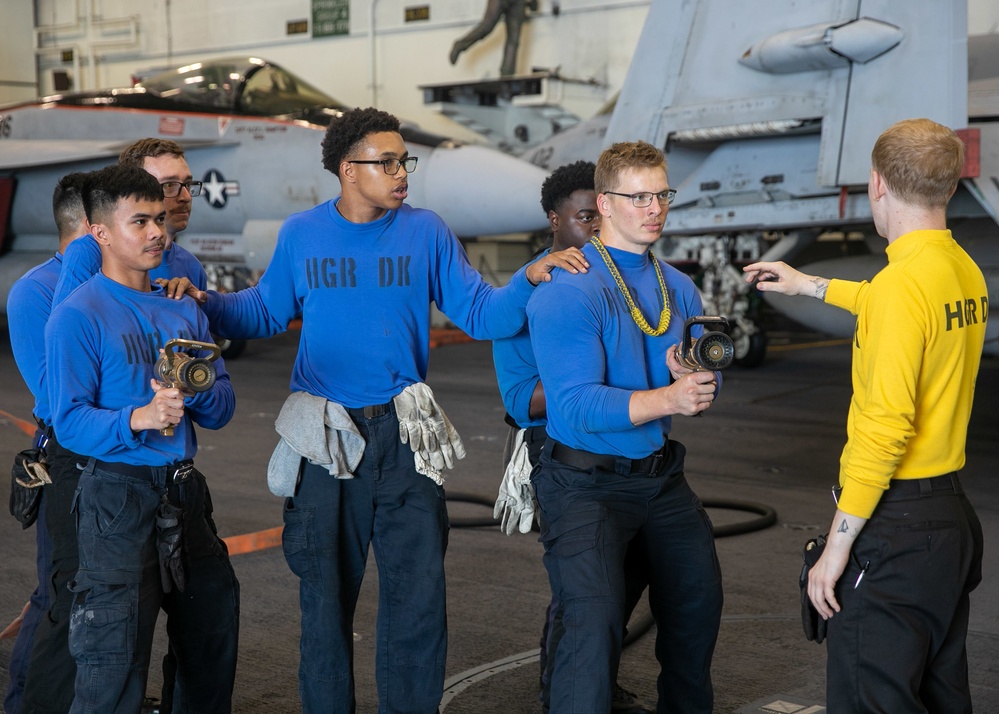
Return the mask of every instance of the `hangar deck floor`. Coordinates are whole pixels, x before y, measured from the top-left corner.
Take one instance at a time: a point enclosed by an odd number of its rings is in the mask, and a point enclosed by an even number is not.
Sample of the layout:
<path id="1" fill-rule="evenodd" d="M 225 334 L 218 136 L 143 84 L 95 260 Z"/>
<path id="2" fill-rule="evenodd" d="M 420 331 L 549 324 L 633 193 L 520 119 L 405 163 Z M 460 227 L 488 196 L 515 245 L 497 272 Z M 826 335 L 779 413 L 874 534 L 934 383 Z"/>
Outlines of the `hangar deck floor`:
<path id="1" fill-rule="evenodd" d="M 850 392 L 849 345 L 807 342 L 816 336 L 780 332 L 771 336 L 773 348 L 761 369 L 728 369 L 721 398 L 703 419 L 675 419 L 674 436 L 688 445 L 687 476 L 702 499 L 738 499 L 771 505 L 779 514 L 776 525 L 761 531 L 717 540 L 725 587 L 725 610 L 713 667 L 717 712 L 764 711 L 751 703 L 772 699 L 809 703 L 823 702 L 825 648 L 804 640 L 800 626 L 797 584 L 801 547 L 806 538 L 826 530 L 833 511 L 828 489 L 835 480 Z M 530 535 L 505 536 L 495 526 L 453 528 L 447 559 L 450 642 L 444 710 L 449 714 L 536 713 L 537 663 L 532 659 L 549 596 L 539 543 Z M 222 536 L 259 532 L 281 525 L 281 502 L 267 491 L 264 469 L 277 438 L 272 426 L 285 397 L 298 334 L 288 334 L 250 344 L 242 357 L 227 364 L 237 391 L 238 410 L 231 424 L 219 432 L 200 431 L 199 467 L 209 478 Z M 297 682 L 299 617 L 296 582 L 277 547 L 232 557 L 242 588 L 240 659 L 234 709 L 248 714 L 298 711 Z M 969 651 L 972 688 L 977 711 L 999 712 L 999 556 L 993 545 L 999 538 L 999 410 L 994 399 L 999 392 L 999 360 L 983 361 L 963 480 L 986 530 L 985 580 L 973 596 Z M 448 492 L 495 499 L 506 427 L 493 373 L 489 343 L 453 344 L 433 350 L 429 382 L 463 437 L 469 454 L 447 478 Z M 22 532 L 12 517 L 0 517 L 3 559 L 0 581 L 0 626 L 13 620 L 34 586 L 34 531 Z M 365 582 L 355 624 L 358 712 L 375 712 L 374 632 L 377 574 L 372 565 Z M 625 687 L 654 702 L 656 667 L 651 632 L 624 651 L 620 680 Z M 31 400 L 17 373 L 6 339 L 0 339 L 0 409 L 18 418 L 30 418 Z M 12 419 L 0 421 L 0 453 L 10 458 L 28 442 Z M 452 518 L 489 518 L 489 508 L 456 502 L 449 505 Z M 10 640 L 0 643 L 0 685 L 6 690 Z M 716 526 L 743 519 L 746 513 L 712 509 Z M 157 662 L 165 642 L 161 619 L 153 662 Z M 158 693 L 160 674 L 152 671 L 149 692 Z M 5 503 L 10 482 L 1 478 L 0 497 Z M 642 603 L 635 617 L 648 611 Z"/>

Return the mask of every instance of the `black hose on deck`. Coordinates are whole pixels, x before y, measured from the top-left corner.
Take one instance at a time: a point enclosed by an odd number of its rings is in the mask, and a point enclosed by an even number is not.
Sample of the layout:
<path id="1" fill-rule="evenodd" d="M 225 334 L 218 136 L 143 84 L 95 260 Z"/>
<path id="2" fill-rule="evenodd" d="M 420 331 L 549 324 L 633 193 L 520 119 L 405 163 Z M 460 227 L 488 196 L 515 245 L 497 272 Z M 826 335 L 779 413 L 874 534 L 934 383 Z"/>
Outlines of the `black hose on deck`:
<path id="1" fill-rule="evenodd" d="M 718 538 L 744 534 L 767 528 L 775 524 L 777 519 L 776 510 L 770 506 L 754 502 L 728 499 L 720 500 L 702 499 L 703 507 L 708 508 L 742 511 L 757 514 L 756 517 L 726 525 L 713 527 L 714 538 Z M 648 613 L 629 626 L 627 634 L 623 640 L 622 647 L 626 647 L 638 640 L 654 626 L 654 618 Z M 467 493 L 446 492 L 447 501 L 485 506 L 491 510 L 494 506 L 494 500 L 487 497 Z M 477 517 L 449 518 L 451 526 L 457 528 L 494 527 L 499 524 L 491 517 Z M 539 530 L 535 523 L 533 530 Z"/>

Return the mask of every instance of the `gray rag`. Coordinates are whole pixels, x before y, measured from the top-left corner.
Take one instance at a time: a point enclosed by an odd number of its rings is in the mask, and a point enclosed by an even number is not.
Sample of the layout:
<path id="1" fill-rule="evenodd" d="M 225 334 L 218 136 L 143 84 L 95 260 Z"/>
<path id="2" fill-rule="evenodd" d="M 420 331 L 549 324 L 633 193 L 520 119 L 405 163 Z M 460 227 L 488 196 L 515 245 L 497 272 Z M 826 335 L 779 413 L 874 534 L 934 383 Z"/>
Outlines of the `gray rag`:
<path id="1" fill-rule="evenodd" d="M 326 467 L 335 478 L 351 478 L 363 455 L 365 442 L 344 407 L 321 397 L 304 392 L 294 392 L 286 400 L 275 423 L 275 429 L 282 437 L 272 454 L 268 467 L 267 477 L 269 490 L 275 495 L 285 497 L 294 495 L 302 457 L 311 463 Z"/>

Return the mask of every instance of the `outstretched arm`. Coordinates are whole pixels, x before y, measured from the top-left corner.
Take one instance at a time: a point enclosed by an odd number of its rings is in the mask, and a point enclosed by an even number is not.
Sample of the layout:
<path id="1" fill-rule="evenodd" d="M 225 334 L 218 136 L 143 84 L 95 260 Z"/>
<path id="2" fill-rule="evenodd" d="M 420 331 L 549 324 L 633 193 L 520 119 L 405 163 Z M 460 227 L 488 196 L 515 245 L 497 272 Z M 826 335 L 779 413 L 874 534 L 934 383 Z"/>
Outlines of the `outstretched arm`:
<path id="1" fill-rule="evenodd" d="M 746 275 L 746 282 L 757 281 L 757 289 L 764 292 L 775 292 L 791 296 L 798 295 L 812 296 L 823 301 L 829 284 L 829 279 L 805 274 L 792 268 L 783 262 L 757 262 L 744 267 L 743 271 Z"/>

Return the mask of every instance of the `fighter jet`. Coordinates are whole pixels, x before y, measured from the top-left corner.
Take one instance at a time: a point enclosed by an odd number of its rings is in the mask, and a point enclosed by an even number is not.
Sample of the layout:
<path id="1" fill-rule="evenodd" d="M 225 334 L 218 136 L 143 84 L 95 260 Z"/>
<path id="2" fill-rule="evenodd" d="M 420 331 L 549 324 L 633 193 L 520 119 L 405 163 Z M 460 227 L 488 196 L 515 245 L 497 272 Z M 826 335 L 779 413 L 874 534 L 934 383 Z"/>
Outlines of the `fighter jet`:
<path id="1" fill-rule="evenodd" d="M 17 277 L 52 254 L 58 245 L 49 200 L 58 178 L 67 172 L 93 170 L 116 160 L 119 151 L 137 139 L 149 136 L 173 139 L 184 146 L 195 179 L 204 182 L 190 228 L 179 237 L 182 243 L 202 260 L 215 284 L 232 289 L 235 276 L 267 266 L 281 222 L 291 213 L 307 209 L 339 193 L 337 179 L 322 168 L 320 143 L 329 120 L 347 107 L 281 67 L 261 59 L 241 57 L 198 63 L 150 76 L 132 87 L 60 95 L 0 107 L 0 241 L 6 254 L 0 260 L 0 306 L 6 305 L 6 292 Z M 410 180 L 408 203 L 437 211 L 460 238 L 540 230 L 547 225 L 536 204 L 545 171 L 498 151 L 437 136 L 405 123 L 401 132 L 411 155 L 419 158 L 418 170 Z"/>
<path id="2" fill-rule="evenodd" d="M 547 169 L 580 159 L 594 160 L 611 142 L 643 139 L 667 150 L 671 186 L 679 189 L 657 249 L 667 258 L 701 272 L 706 310 L 731 319 L 738 362 L 754 366 L 763 360 L 767 340 L 753 318 L 751 292 L 736 267 L 756 259 L 806 259 L 805 248 L 815 255 L 819 237 L 856 234 L 870 236 L 871 254 L 800 267 L 807 272 L 853 279 L 871 278 L 886 261 L 883 242 L 874 233 L 866 192 L 871 149 L 881 131 L 902 118 L 927 117 L 961 131 L 969 148 L 965 177 L 949 208 L 951 230 L 986 273 L 991 300 L 995 302 L 999 282 L 999 35 L 969 39 L 965 2 L 866 0 L 746 0 L 653 0 L 619 97 L 599 115 L 558 134 L 525 155 L 534 163 Z M 853 333 L 853 317 L 815 301 L 801 301 L 768 295 L 767 300 L 804 324 L 844 337 Z M 989 326 L 986 352 L 999 355 L 999 324 Z"/>

